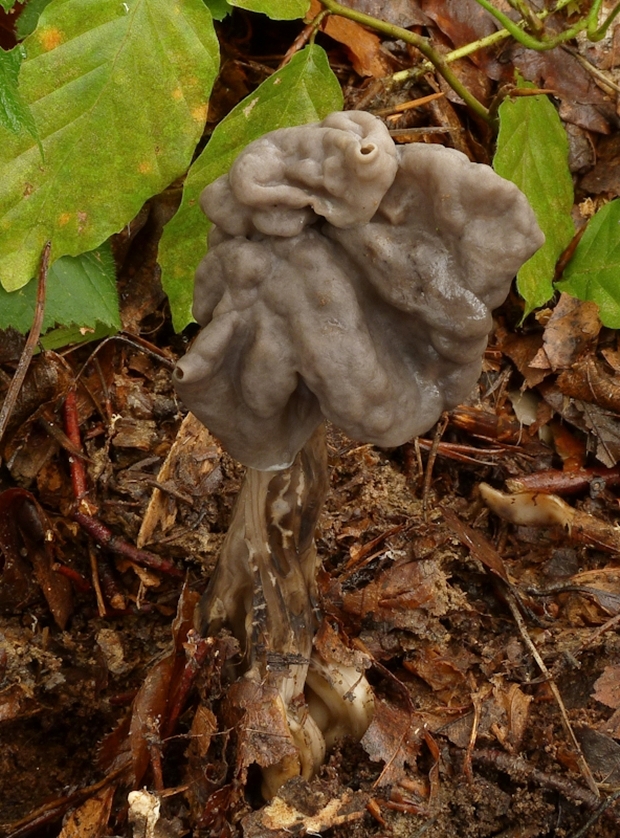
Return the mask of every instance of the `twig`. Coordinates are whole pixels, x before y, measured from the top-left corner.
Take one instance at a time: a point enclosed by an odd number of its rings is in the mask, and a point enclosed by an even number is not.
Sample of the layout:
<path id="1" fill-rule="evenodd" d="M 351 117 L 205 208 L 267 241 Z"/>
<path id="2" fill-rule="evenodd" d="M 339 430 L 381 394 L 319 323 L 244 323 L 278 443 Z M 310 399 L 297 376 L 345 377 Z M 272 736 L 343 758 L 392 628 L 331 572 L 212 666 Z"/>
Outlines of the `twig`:
<path id="1" fill-rule="evenodd" d="M 530 765 L 523 757 L 510 755 L 502 751 L 491 749 L 481 749 L 474 752 L 472 756 L 474 763 L 487 765 L 505 773 L 518 781 L 531 782 L 541 787 L 556 791 L 566 799 L 580 803 L 589 809 L 598 811 L 600 799 L 584 787 L 561 775 L 548 774 Z M 615 813 L 610 812 L 609 817 L 618 823 L 620 819 Z M 582 838 L 574 835 L 570 838 Z"/>
<path id="2" fill-rule="evenodd" d="M 600 804 L 593 814 L 583 826 L 575 833 L 568 838 L 584 838 L 587 834 L 592 826 L 597 822 L 604 812 L 620 798 L 620 790 L 617 790 Z"/>
<path id="3" fill-rule="evenodd" d="M 547 667 L 530 637 L 514 596 L 510 590 L 506 589 L 504 595 L 523 640 L 541 671 L 545 677 L 558 705 L 564 729 L 575 751 L 582 775 L 591 791 L 599 799 L 600 793 L 589 766 L 584 756 L 580 745 L 575 735 L 560 693 L 551 673 Z"/>
<path id="4" fill-rule="evenodd" d="M 99 521 L 92 517 L 77 511 L 71 516 L 93 538 L 108 549 L 129 559 L 139 565 L 178 577 L 183 577 L 184 573 L 169 561 L 149 552 L 137 548 L 113 534 L 111 530 Z"/>
<path id="5" fill-rule="evenodd" d="M 129 754 L 121 765 L 113 770 L 101 780 L 91 785 L 76 790 L 68 795 L 54 800 L 43 805 L 18 821 L 8 824 L 0 824 L 10 838 L 23 838 L 44 826 L 60 819 L 70 808 L 78 805 L 88 798 L 110 785 L 131 769 L 131 760 Z"/>
<path id="6" fill-rule="evenodd" d="M 428 500 L 430 493 L 433 469 L 438 452 L 438 448 L 449 421 L 448 415 L 444 414 L 438 423 L 429 454 L 424 477 L 422 500 L 422 507 L 425 520 L 428 506 Z"/>
<path id="7" fill-rule="evenodd" d="M 107 610 L 104 599 L 99 576 L 97 560 L 95 550 L 92 545 L 89 544 L 89 557 L 90 561 L 92 582 L 95 593 L 99 617 L 107 617 Z"/>
<path id="8" fill-rule="evenodd" d="M 400 114 L 409 110 L 418 108 L 446 95 L 442 90 L 419 98 L 401 103 L 388 107 L 373 111 L 376 116 L 387 116 Z"/>
<path id="9" fill-rule="evenodd" d="M 73 493 L 79 508 L 87 514 L 91 515 L 96 512 L 96 506 L 87 500 L 88 488 L 86 471 L 83 459 L 72 454 L 69 458 Z M 72 388 L 67 393 L 63 407 L 65 431 L 71 443 L 77 450 L 81 450 L 81 439 L 77 409 L 76 389 Z"/>
<path id="10" fill-rule="evenodd" d="M 47 241 L 43 249 L 38 276 L 38 283 L 34 317 L 32 325 L 15 373 L 8 390 L 0 412 L 0 440 L 3 438 L 7 425 L 22 386 L 40 336 L 44 314 L 47 277 L 49 266 L 51 247 L 51 242 Z"/>

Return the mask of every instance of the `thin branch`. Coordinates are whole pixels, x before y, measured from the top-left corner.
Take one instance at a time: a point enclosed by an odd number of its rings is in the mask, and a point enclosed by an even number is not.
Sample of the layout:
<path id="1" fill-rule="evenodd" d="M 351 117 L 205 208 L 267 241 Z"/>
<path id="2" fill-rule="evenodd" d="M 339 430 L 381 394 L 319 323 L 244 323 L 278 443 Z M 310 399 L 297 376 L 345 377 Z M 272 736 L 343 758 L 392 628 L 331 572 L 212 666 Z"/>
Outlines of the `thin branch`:
<path id="1" fill-rule="evenodd" d="M 504 595 L 523 640 L 529 650 L 542 673 L 545 677 L 557 703 L 565 732 L 569 738 L 576 755 L 581 772 L 589 788 L 596 797 L 600 799 L 600 792 L 574 732 L 560 693 L 551 673 L 544 662 L 537 648 L 530 637 L 514 596 L 510 590 L 506 589 Z"/>
<path id="2" fill-rule="evenodd" d="M 25 378 L 40 336 L 44 316 L 47 276 L 49 267 L 51 247 L 51 243 L 49 240 L 44 246 L 40 264 L 34 318 L 26 343 L 0 412 L 0 440 L 3 438 L 6 428 Z"/>

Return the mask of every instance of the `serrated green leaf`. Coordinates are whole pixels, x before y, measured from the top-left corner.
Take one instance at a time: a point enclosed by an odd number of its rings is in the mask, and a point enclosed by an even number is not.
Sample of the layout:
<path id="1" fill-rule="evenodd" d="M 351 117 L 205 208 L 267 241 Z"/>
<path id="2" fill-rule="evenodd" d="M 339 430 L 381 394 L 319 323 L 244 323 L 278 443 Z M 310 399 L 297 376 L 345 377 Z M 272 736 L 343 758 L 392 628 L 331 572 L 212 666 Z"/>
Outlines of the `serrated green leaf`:
<path id="1" fill-rule="evenodd" d="M 10 11 L 17 1 L 18 0 L 0 0 L 0 5 L 6 12 Z"/>
<path id="2" fill-rule="evenodd" d="M 213 18 L 219 22 L 232 12 L 232 6 L 225 0 L 203 0 L 209 9 Z"/>
<path id="3" fill-rule="evenodd" d="M 499 108 L 500 128 L 493 165 L 497 173 L 516 184 L 528 198 L 546 238 L 545 244 L 520 270 L 518 276 L 518 289 L 526 304 L 526 314 L 547 302 L 553 294 L 553 279 L 557 260 L 574 235 L 574 226 L 570 216 L 573 203 L 573 185 L 568 163 L 568 140 L 556 110 L 545 95 L 507 98 Z"/>
<path id="4" fill-rule="evenodd" d="M 8 51 L 0 50 L 0 125 L 16 135 L 25 130 L 36 142 L 38 138 L 37 131 L 32 113 L 20 93 L 18 84 L 19 70 L 25 55 L 25 49 L 19 45 Z"/>
<path id="5" fill-rule="evenodd" d="M 563 274 L 562 282 L 557 283 L 557 288 L 585 301 L 594 301 L 599 307 L 599 313 L 602 323 L 609 328 L 620 329 L 620 199 L 616 199 L 603 206 L 589 222 Z"/>
<path id="6" fill-rule="evenodd" d="M 269 131 L 320 120 L 330 113 L 341 109 L 343 102 L 340 84 L 331 70 L 324 50 L 316 45 L 310 45 L 295 55 L 287 65 L 275 73 L 233 109 L 227 117 L 218 125 L 205 149 L 190 169 L 185 183 L 182 202 L 177 214 L 166 226 L 160 243 L 158 260 L 162 270 L 162 283 L 170 301 L 175 330 L 180 331 L 192 320 L 191 311 L 194 271 L 205 253 L 209 223 L 201 211 L 197 200 L 204 187 L 229 170 L 235 158 L 246 145 Z"/>
<path id="7" fill-rule="evenodd" d="M 114 330 L 120 329 L 120 319 L 116 286 L 114 262 L 109 244 L 105 243 L 95 250 L 75 257 L 65 256 L 53 263 L 48 273 L 46 292 L 45 311 L 42 333 L 56 325 L 93 329 L 100 323 Z M 37 282 L 33 280 L 25 286 L 15 292 L 8 292 L 0 287 L 0 329 L 13 328 L 22 333 L 27 332 L 32 326 L 37 289 Z"/>
<path id="8" fill-rule="evenodd" d="M 310 0 L 230 0 L 231 5 L 253 12 L 263 13 L 272 19 L 279 20 L 290 20 L 304 17 L 310 6 Z"/>
<path id="9" fill-rule="evenodd" d="M 217 70 L 218 46 L 209 12 L 200 0 L 54 0 L 42 13 L 37 30 L 23 43 L 28 53 L 20 72 L 20 90 L 33 112 L 45 152 L 44 165 L 34 142 L 23 134 L 16 137 L 0 128 L 0 281 L 9 291 L 21 287 L 35 274 L 42 246 L 49 238 L 53 244 L 53 257 L 76 255 L 96 247 L 135 216 L 146 199 L 159 192 L 185 171 L 204 127 L 209 94 Z"/>
<path id="10" fill-rule="evenodd" d="M 52 0 L 29 0 L 22 10 L 16 23 L 16 34 L 19 40 L 23 40 L 35 30 L 37 23 L 42 12 Z"/>

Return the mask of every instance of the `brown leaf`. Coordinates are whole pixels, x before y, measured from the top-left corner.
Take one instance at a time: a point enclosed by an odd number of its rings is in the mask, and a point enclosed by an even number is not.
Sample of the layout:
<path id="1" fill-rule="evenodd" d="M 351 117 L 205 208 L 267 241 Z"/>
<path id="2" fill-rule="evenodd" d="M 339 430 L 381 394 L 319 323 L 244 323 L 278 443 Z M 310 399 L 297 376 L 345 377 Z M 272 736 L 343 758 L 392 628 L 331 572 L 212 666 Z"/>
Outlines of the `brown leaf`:
<path id="1" fill-rule="evenodd" d="M 174 442 L 157 476 L 157 483 L 170 486 L 178 493 L 185 495 L 195 503 L 199 503 L 203 497 L 212 493 L 222 479 L 220 467 L 221 449 L 209 432 L 190 412 L 182 422 Z M 141 525 L 136 544 L 140 548 L 153 541 L 155 537 L 167 534 L 177 520 L 178 499 L 172 494 L 155 487 Z"/>
<path id="2" fill-rule="evenodd" d="M 533 697 L 525 694 L 518 685 L 513 683 L 506 689 L 495 688 L 494 693 L 495 701 L 505 710 L 507 717 L 507 725 L 505 729 L 505 735 L 501 741 L 502 745 L 507 746 L 517 752 L 528 727 L 530 705 Z"/>
<path id="3" fill-rule="evenodd" d="M 248 767 L 255 763 L 264 768 L 280 765 L 290 765 L 292 775 L 299 772 L 299 752 L 293 741 L 287 721 L 284 707 L 277 688 L 264 683 L 258 683 L 246 678 L 242 678 L 233 684 L 228 693 L 225 711 L 227 724 L 236 727 L 238 738 L 238 756 L 237 767 L 241 782 L 245 782 Z"/>
<path id="4" fill-rule="evenodd" d="M 16 719 L 23 715 L 24 705 L 31 704 L 35 704 L 28 697 L 20 685 L 14 684 L 0 691 L 0 723 Z"/>
<path id="5" fill-rule="evenodd" d="M 592 302 L 583 302 L 563 292 L 545 328 L 543 336 L 543 346 L 536 356 L 530 363 L 530 367 L 555 371 L 559 369 L 570 369 L 587 347 L 593 345 L 602 326 L 598 314 L 598 306 Z"/>
<path id="6" fill-rule="evenodd" d="M 1 566 L 2 584 L 0 598 L 0 608 L 7 611 L 20 611 L 30 602 L 36 589 L 32 579 L 32 573 L 47 602 L 55 621 L 60 628 L 64 629 L 73 609 L 73 596 L 70 582 L 54 570 L 53 529 L 47 516 L 33 495 L 25 490 L 14 488 L 0 493 L 0 552 L 4 560 Z"/>
<path id="7" fill-rule="evenodd" d="M 106 831 L 115 789 L 113 786 L 109 786 L 96 795 L 88 799 L 72 812 L 66 820 L 58 838 L 101 838 Z"/>
<path id="8" fill-rule="evenodd" d="M 574 625 L 595 625 L 604 623 L 609 617 L 620 613 L 620 570 L 614 566 L 577 573 L 570 578 L 570 584 L 578 589 L 575 593 L 571 593 L 565 597 L 564 608 L 567 619 Z"/>
<path id="9" fill-rule="evenodd" d="M 581 187 L 584 191 L 597 195 L 604 193 L 612 197 L 620 196 L 620 135 L 617 131 L 608 136 L 601 138 L 596 147 L 597 151 L 596 163 L 593 169 L 582 178 Z"/>
<path id="10" fill-rule="evenodd" d="M 575 728 L 575 733 L 587 761 L 598 781 L 611 786 L 620 786 L 620 745 L 610 737 L 598 731 L 588 727 Z"/>
<path id="11" fill-rule="evenodd" d="M 558 386 L 564 395 L 587 402 L 593 403 L 604 409 L 620 414 L 620 382 L 617 377 L 609 373 L 605 364 L 597 359 L 594 354 L 589 353 L 580 357 L 572 366 L 570 370 L 562 373 L 558 376 Z"/>
<path id="12" fill-rule="evenodd" d="M 602 674 L 597 680 L 594 685 L 593 698 L 603 704 L 614 709 L 620 708 L 620 665 L 612 665 L 605 668 Z"/>
<path id="13" fill-rule="evenodd" d="M 414 26 L 425 26 L 431 23 L 430 18 L 420 9 L 417 0 L 346 0 L 343 4 L 358 11 L 401 27 L 408 28 Z"/>
<path id="14" fill-rule="evenodd" d="M 507 584 L 512 584 L 505 566 L 501 557 L 491 542 L 483 533 L 470 527 L 458 518 L 452 509 L 444 508 L 443 513 L 448 524 L 460 540 L 485 567 Z"/>
<path id="15" fill-rule="evenodd" d="M 524 378 L 528 388 L 532 388 L 539 384 L 547 376 L 547 371 L 533 368 L 530 364 L 541 348 L 543 343 L 542 334 L 536 333 L 525 335 L 508 332 L 501 328 L 496 333 L 499 347 L 506 356 L 511 359 Z"/>
<path id="16" fill-rule="evenodd" d="M 423 719 L 411 709 L 401 707 L 375 697 L 375 713 L 371 724 L 362 740 L 362 745 L 372 761 L 385 761 L 385 766 L 378 780 L 378 785 L 389 785 L 399 782 L 406 774 L 406 765 L 415 766 L 416 758 L 420 751 L 421 744 L 424 739 L 425 729 Z"/>
<path id="17" fill-rule="evenodd" d="M 603 134 L 610 134 L 610 120 L 615 120 L 615 109 L 612 100 L 596 84 L 591 75 L 581 64 L 575 55 L 562 48 L 545 51 L 534 51 L 515 45 L 512 50 L 514 66 L 520 71 L 525 78 L 540 87 L 553 90 L 561 100 L 560 115 L 564 121 L 573 123 L 585 129 Z"/>
<path id="18" fill-rule="evenodd" d="M 450 40 L 456 49 L 493 33 L 499 28 L 493 17 L 474 0 L 421 0 L 420 4 L 424 12 L 436 23 L 439 28 Z M 489 76 L 494 79 L 502 78 L 506 72 L 506 68 L 501 65 L 494 57 L 491 51 L 480 50 L 471 56 L 471 60 L 479 66 L 483 67 Z"/>
<path id="19" fill-rule="evenodd" d="M 378 35 L 353 21 L 336 15 L 329 16 L 322 30 L 335 40 L 344 45 L 355 70 L 360 76 L 369 76 L 380 78 L 388 74 L 391 67 L 390 63 L 381 50 L 381 39 Z M 318 0 L 313 0 L 309 13 L 312 18 L 317 15 L 322 8 Z"/>
<path id="20" fill-rule="evenodd" d="M 560 373 L 557 384 L 544 383 L 538 387 L 546 402 L 566 421 L 587 433 L 591 433 L 596 438 L 596 456 L 599 461 L 612 469 L 620 459 L 620 424 L 618 420 L 618 410 L 609 410 L 592 403 L 591 387 L 596 382 L 597 395 L 603 400 L 615 394 L 610 392 L 606 393 L 602 390 L 600 379 L 592 369 L 592 380 L 583 380 L 582 375 L 587 362 L 582 366 L 580 361 L 571 370 Z M 577 397 L 567 398 L 572 392 L 583 392 L 588 389 L 589 401 L 582 400 Z"/>
<path id="21" fill-rule="evenodd" d="M 455 692 L 464 683 L 466 670 L 462 671 L 447 655 L 441 653 L 439 649 L 433 647 L 426 649 L 419 649 L 416 653 L 415 658 L 406 660 L 402 663 L 405 668 L 423 680 L 435 691 Z"/>
<path id="22" fill-rule="evenodd" d="M 418 562 L 407 562 L 398 564 L 382 572 L 378 578 L 362 589 L 345 595 L 343 599 L 344 610 L 359 617 L 371 617 L 376 621 L 385 621 L 398 628 L 409 628 L 414 627 L 426 619 L 428 614 L 439 615 L 445 613 L 447 606 L 447 596 L 446 579 L 437 562 L 430 559 Z"/>
<path id="23" fill-rule="evenodd" d="M 149 748 L 151 743 L 156 742 L 165 717 L 174 665 L 174 656 L 168 656 L 155 665 L 148 673 L 134 701 L 129 733 L 129 739 L 134 775 L 136 785 L 140 783 L 147 769 L 150 759 Z"/>

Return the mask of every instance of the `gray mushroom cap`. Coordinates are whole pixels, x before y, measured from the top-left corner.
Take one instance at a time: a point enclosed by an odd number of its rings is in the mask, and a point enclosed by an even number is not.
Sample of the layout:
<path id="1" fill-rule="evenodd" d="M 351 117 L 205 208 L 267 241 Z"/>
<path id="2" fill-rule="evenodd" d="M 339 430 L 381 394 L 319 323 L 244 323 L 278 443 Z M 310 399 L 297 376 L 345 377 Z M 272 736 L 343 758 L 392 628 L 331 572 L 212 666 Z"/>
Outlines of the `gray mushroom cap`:
<path id="1" fill-rule="evenodd" d="M 174 372 L 175 387 L 183 401 L 241 463 L 264 471 L 288 466 L 322 419 L 326 417 L 353 439 L 391 448 L 429 429 L 443 412 L 466 398 L 477 381 L 491 323 L 491 310 L 503 301 L 517 270 L 545 241 L 530 206 L 520 190 L 484 165 L 472 163 L 461 153 L 438 146 L 417 144 L 396 148 L 382 122 L 369 114 L 354 111 L 329 115 L 322 123 L 275 131 L 247 146 L 228 174 L 204 189 L 202 207 L 216 225 L 210 233 L 210 249 L 197 270 L 193 314 L 203 329 Z"/>

